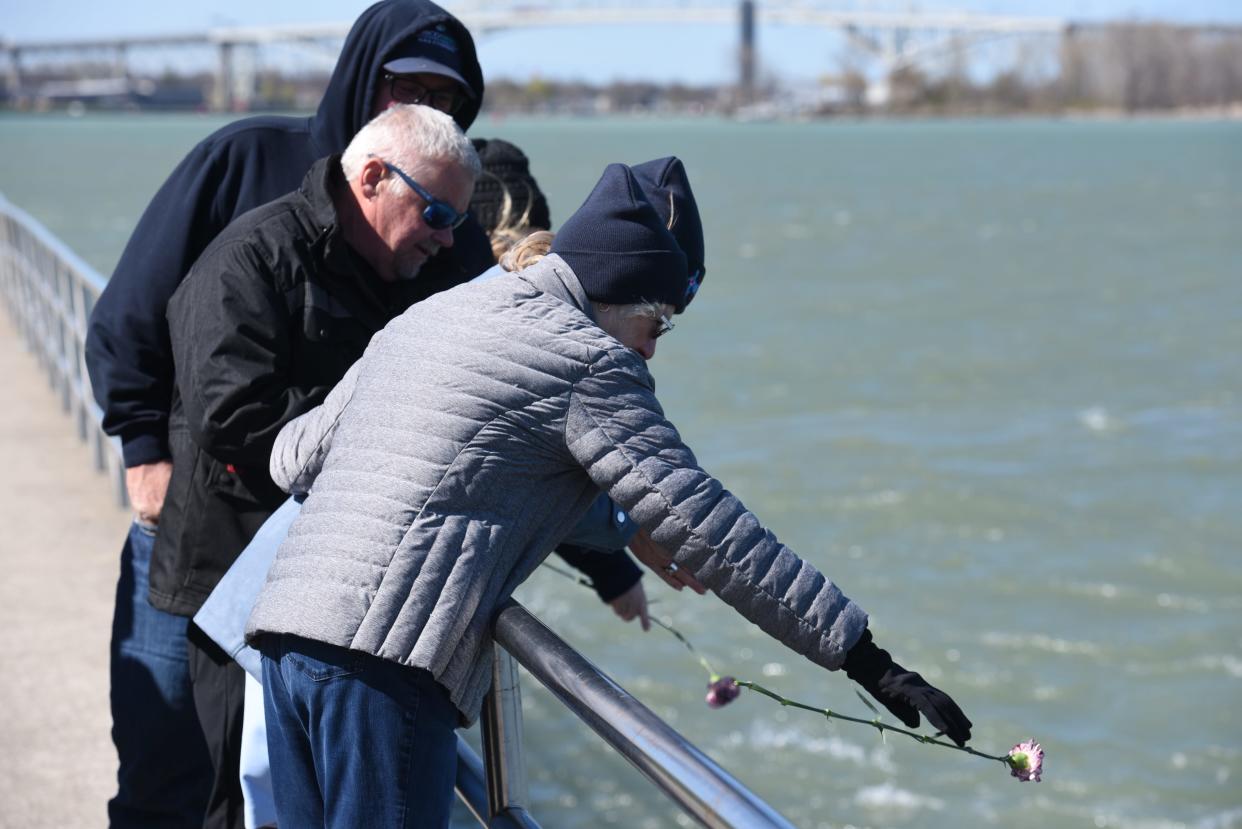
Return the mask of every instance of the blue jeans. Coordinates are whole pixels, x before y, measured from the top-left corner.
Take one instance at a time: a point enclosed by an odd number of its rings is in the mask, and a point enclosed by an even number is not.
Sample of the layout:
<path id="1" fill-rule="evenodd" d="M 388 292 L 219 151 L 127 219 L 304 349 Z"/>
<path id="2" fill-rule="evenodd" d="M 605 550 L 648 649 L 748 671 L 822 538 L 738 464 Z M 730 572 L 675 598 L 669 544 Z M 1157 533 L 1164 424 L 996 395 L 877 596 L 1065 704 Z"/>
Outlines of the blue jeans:
<path id="1" fill-rule="evenodd" d="M 107 804 L 111 827 L 166 827 L 179 829 L 201 826 L 213 777 L 212 768 L 197 717 L 189 683 L 186 634 L 188 619 L 157 610 L 148 603 L 148 572 L 155 534 L 154 529 L 134 522 L 122 552 L 112 632 L 110 661 L 112 736 L 119 758 L 117 795 Z"/>
<path id="2" fill-rule="evenodd" d="M 264 702 L 270 763 L 278 827 L 406 827 L 424 829 L 449 826 L 456 772 L 456 710 L 447 693 L 427 672 L 357 652 L 288 635 L 266 635 L 262 639 Z"/>

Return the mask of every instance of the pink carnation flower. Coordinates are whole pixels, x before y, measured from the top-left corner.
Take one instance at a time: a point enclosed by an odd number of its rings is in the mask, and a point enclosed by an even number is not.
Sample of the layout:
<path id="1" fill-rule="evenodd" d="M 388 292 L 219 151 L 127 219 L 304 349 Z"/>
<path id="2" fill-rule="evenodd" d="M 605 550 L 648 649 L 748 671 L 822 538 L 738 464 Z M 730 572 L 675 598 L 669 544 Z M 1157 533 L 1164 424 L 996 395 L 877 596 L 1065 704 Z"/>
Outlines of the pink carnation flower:
<path id="1" fill-rule="evenodd" d="M 1044 755 L 1041 745 L 1031 740 L 1016 744 L 1008 754 L 1007 760 L 1010 767 L 1012 776 L 1016 777 L 1023 782 L 1029 781 L 1040 782 Z"/>
<path id="2" fill-rule="evenodd" d="M 714 709 L 722 707 L 738 697 L 741 692 L 733 677 L 726 677 L 714 677 L 708 686 L 708 692 L 705 699 L 707 704 Z"/>

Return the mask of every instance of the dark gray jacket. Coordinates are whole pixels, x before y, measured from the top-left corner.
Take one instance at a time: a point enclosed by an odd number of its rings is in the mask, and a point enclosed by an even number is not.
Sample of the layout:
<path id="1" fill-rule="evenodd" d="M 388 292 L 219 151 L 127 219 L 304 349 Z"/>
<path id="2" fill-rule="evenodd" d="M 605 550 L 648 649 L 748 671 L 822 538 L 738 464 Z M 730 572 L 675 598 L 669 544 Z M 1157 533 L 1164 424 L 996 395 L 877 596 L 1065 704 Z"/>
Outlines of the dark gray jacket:
<path id="1" fill-rule="evenodd" d="M 448 690 L 465 723 L 474 720 L 491 679 L 488 630 L 493 614 L 585 511 L 599 490 L 607 492 L 705 584 L 769 634 L 827 669 L 837 669 L 866 626 L 867 615 L 818 571 L 776 540 L 742 504 L 702 469 L 661 410 L 644 360 L 597 327 L 577 277 L 560 257 L 552 255 L 519 274 L 454 289 L 413 306 L 374 337 L 363 358 L 320 406 L 287 425 L 276 441 L 271 464 L 273 481 L 294 493 L 315 486 L 275 561 L 248 627 L 248 634 L 290 633 L 430 670 Z"/>

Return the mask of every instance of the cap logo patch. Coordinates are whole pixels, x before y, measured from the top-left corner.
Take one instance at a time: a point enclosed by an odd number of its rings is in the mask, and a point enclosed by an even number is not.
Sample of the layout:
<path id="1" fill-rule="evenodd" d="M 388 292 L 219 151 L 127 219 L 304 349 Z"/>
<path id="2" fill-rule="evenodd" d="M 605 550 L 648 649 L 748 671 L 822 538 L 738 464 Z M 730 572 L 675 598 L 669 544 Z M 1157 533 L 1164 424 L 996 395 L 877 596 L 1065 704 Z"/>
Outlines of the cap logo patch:
<path id="1" fill-rule="evenodd" d="M 686 288 L 685 297 L 685 304 L 688 304 L 695 296 L 699 290 L 704 274 L 704 268 L 698 268 L 690 277 Z"/>
<path id="2" fill-rule="evenodd" d="M 458 52 L 458 46 L 456 40 L 450 35 L 441 30 L 424 30 L 417 35 L 416 42 L 421 45 L 434 47 L 455 54 Z"/>

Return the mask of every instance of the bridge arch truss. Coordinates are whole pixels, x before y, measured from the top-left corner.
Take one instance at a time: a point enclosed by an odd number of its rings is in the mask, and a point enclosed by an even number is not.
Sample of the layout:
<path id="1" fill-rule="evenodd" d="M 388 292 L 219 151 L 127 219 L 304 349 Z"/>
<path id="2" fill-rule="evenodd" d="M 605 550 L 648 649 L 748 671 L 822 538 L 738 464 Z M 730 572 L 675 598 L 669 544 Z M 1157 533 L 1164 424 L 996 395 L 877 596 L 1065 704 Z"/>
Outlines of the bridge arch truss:
<path id="1" fill-rule="evenodd" d="M 811 0 L 685 0 L 673 3 L 638 0 L 547 0 L 531 2 L 516 0 L 472 0 L 445 4 L 479 37 L 502 31 L 560 27 L 629 25 L 738 26 L 740 34 L 739 86 L 746 87 L 751 83 L 755 28 L 766 25 L 815 28 L 841 33 L 856 47 L 880 62 L 882 76 L 943 54 L 947 48 L 963 48 L 1000 37 L 1061 35 L 1071 24 L 1062 18 L 878 9 L 874 2 L 858 8 Z M 82 60 L 85 55 L 113 54 L 112 79 L 128 77 L 127 61 L 133 52 L 149 49 L 209 48 L 217 51 L 215 104 L 221 108 L 244 108 L 253 89 L 257 50 L 273 44 L 298 44 L 323 56 L 334 56 L 349 29 L 349 22 L 323 24 L 213 28 L 205 31 L 82 40 L 2 43 L 0 49 L 7 58 L 6 85 L 11 94 L 22 85 L 22 62 L 37 57 Z"/>

